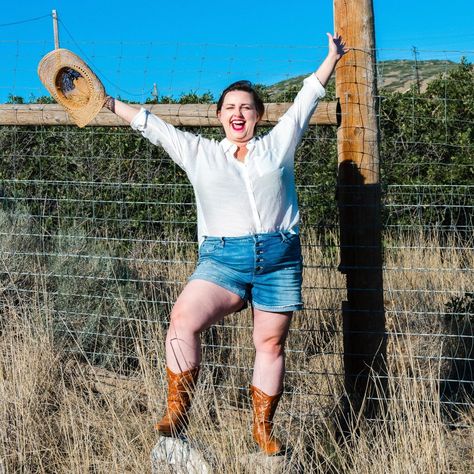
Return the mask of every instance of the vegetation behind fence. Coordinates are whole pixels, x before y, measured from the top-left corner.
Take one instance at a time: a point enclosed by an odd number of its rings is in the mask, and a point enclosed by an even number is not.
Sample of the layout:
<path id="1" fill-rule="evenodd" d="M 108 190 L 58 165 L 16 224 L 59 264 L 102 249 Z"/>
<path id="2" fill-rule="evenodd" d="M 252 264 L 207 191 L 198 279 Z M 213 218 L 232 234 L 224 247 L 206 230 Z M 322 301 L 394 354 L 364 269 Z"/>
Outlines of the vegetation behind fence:
<path id="1" fill-rule="evenodd" d="M 127 374 L 138 368 L 137 340 L 152 354 L 163 341 L 157 340 L 157 329 L 167 329 L 169 309 L 193 268 L 196 256 L 196 219 L 192 189 L 183 173 L 164 153 L 127 128 L 0 127 L 1 228 L 0 239 L 2 303 L 6 317 L 16 305 L 40 306 L 52 314 L 58 341 L 91 362 Z M 411 376 L 439 386 L 441 401 L 451 421 L 471 406 L 474 384 L 473 287 L 474 166 L 474 111 L 473 66 L 464 60 L 420 89 L 416 83 L 404 92 L 380 89 L 381 167 L 383 194 L 384 279 L 389 363 L 396 377 L 397 363 L 406 358 L 416 361 Z M 305 406 L 305 415 L 327 416 L 341 397 L 342 353 L 341 301 L 345 298 L 345 287 L 339 266 L 339 238 L 335 195 L 337 166 L 335 128 L 310 127 L 298 151 L 296 171 L 301 210 L 305 265 L 304 294 L 306 309 L 296 315 L 288 343 L 288 373 L 286 391 L 314 402 Z M 252 353 L 250 312 L 230 316 L 204 335 L 207 370 L 229 402 L 239 404 L 250 377 Z M 275 92 L 275 87 L 259 86 L 266 101 L 291 100 L 299 86 L 293 83 Z M 211 102 L 213 97 L 192 94 L 175 100 L 183 102 Z M 220 129 L 190 130 L 217 139 L 222 137 Z M 161 101 L 176 101 L 171 97 L 162 97 Z M 24 100 L 11 95 L 12 102 Z M 330 87 L 328 99 L 335 98 Z"/>

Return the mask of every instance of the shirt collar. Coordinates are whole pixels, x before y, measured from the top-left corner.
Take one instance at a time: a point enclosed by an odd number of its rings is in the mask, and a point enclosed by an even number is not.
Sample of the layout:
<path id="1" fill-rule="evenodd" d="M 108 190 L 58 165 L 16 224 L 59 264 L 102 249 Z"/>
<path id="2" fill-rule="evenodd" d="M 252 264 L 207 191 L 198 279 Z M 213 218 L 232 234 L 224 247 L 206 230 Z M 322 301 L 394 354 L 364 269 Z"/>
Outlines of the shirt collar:
<path id="1" fill-rule="evenodd" d="M 226 138 L 222 139 L 224 140 L 221 140 L 220 144 L 224 151 L 226 153 L 230 151 L 235 152 L 236 148 L 237 150 L 237 145 L 236 145 L 232 142 Z M 256 138 L 254 137 L 246 144 L 248 151 L 252 150 L 255 145 Z"/>

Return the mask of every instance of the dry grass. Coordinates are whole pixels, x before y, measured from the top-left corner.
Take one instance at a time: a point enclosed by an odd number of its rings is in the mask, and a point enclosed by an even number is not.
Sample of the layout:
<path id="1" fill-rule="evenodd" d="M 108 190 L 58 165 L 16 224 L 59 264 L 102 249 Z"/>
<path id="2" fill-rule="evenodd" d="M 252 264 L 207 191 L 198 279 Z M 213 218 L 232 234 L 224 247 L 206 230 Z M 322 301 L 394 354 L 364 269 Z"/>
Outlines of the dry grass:
<path id="1" fill-rule="evenodd" d="M 305 294 L 307 306 L 314 308 L 296 316 L 289 341 L 287 394 L 282 402 L 276 418 L 277 429 L 291 448 L 289 472 L 354 473 L 467 473 L 473 470 L 473 409 L 461 413 L 456 428 L 450 428 L 443 417 L 437 380 L 444 367 L 438 357 L 444 350 L 437 337 L 430 337 L 443 329 L 438 319 L 428 317 L 435 311 L 444 312 L 447 295 L 473 289 L 468 274 L 457 269 L 474 267 L 473 255 L 449 249 L 439 250 L 435 244 L 405 241 L 403 251 L 399 242 L 393 243 L 394 250 L 387 250 L 385 281 L 388 331 L 423 332 L 424 336 L 391 337 L 389 346 L 390 376 L 388 410 L 378 423 L 361 422 L 358 432 L 346 443 L 336 439 L 337 428 L 331 415 L 341 395 L 341 341 L 338 311 L 343 294 L 344 279 L 335 269 L 338 257 L 331 248 L 323 248 L 307 238 L 314 245 L 306 248 L 305 261 L 314 265 L 306 270 L 305 281 L 311 283 Z M 164 408 L 165 390 L 162 346 L 164 326 L 151 323 L 145 330 L 154 342 L 150 344 L 140 337 L 136 337 L 136 350 L 139 356 L 137 369 L 126 377 L 88 365 L 83 358 L 66 351 L 54 338 L 54 326 L 46 304 L 24 307 L 16 300 L 10 304 L 5 303 L 0 335 L 0 472 L 13 473 L 142 473 L 150 471 L 150 453 L 157 439 L 152 424 Z M 247 386 L 252 357 L 250 312 L 244 312 L 230 317 L 211 334 L 204 336 L 208 342 L 224 345 L 230 341 L 236 349 L 207 349 L 206 358 L 212 365 L 204 369 L 195 400 L 189 434 L 190 440 L 201 447 L 218 473 L 255 472 L 255 466 L 241 461 L 255 450 L 250 434 L 250 414 L 242 388 Z M 139 278 L 184 281 L 189 266 L 169 265 L 166 269 L 142 263 L 134 268 Z M 172 299 L 180 289 L 175 284 L 166 289 L 149 289 Z M 152 247 L 137 249 L 137 254 L 152 256 L 159 250 Z M 212 364 L 222 364 L 224 359 L 228 369 L 217 370 Z M 181 258 L 193 260 L 190 251 Z M 432 289 L 430 294 L 419 290 Z M 426 354 L 435 358 L 427 361 Z"/>

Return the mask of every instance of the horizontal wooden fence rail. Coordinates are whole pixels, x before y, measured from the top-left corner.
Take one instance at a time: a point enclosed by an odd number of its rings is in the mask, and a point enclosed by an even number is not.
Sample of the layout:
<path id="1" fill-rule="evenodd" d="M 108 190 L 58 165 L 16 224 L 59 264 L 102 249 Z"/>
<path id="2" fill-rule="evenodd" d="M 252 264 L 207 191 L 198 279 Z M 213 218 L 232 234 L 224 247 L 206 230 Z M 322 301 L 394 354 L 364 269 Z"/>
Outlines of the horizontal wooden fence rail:
<path id="1" fill-rule="evenodd" d="M 0 104 L 0 125 L 70 125 L 74 124 L 63 107 L 58 104 Z M 182 126 L 211 127 L 220 125 L 216 117 L 216 104 L 130 104 L 138 109 L 144 107 L 174 126 Z M 309 123 L 313 125 L 338 125 L 338 101 L 331 102 L 321 102 L 318 106 Z M 273 125 L 290 107 L 292 103 L 270 103 L 265 105 L 265 112 L 260 125 Z M 126 122 L 106 109 L 102 109 L 95 119 L 88 125 L 92 126 L 127 126 Z"/>

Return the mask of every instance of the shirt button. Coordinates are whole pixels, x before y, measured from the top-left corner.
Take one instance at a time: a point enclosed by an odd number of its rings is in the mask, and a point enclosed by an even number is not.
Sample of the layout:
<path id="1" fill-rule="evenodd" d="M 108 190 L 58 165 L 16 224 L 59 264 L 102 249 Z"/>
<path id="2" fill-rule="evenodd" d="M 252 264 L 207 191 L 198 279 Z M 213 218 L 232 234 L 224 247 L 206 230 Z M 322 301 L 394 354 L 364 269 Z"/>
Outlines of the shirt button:
<path id="1" fill-rule="evenodd" d="M 263 252 L 263 250 L 257 250 L 256 254 L 257 252 L 257 255 L 261 255 Z"/>
<path id="2" fill-rule="evenodd" d="M 258 262 L 262 262 L 263 260 L 263 258 L 257 258 L 256 262 L 257 261 Z"/>
<path id="3" fill-rule="evenodd" d="M 256 242 L 256 246 L 260 247 L 262 244 L 262 242 Z"/>
<path id="4" fill-rule="evenodd" d="M 257 266 L 256 269 L 258 271 L 262 270 L 263 267 L 259 266 Z"/>

